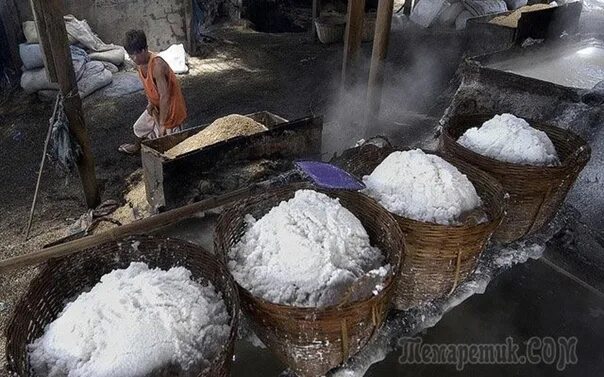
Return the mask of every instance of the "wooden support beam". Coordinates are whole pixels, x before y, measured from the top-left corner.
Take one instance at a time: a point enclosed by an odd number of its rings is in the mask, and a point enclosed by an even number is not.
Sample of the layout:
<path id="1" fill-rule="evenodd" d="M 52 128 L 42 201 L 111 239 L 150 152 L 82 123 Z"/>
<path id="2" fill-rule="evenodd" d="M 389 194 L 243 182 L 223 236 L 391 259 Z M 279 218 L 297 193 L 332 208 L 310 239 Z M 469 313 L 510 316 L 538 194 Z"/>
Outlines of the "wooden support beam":
<path id="1" fill-rule="evenodd" d="M 64 12 L 63 0 L 32 0 L 32 5 L 35 13 L 39 31 L 45 30 L 45 35 L 39 37 L 49 64 L 54 67 L 55 75 L 64 99 L 64 110 L 69 123 L 70 132 L 81 148 L 82 155 L 77 164 L 85 196 L 87 206 L 92 209 L 99 204 L 100 200 L 96 178 L 94 159 L 88 134 L 85 125 L 81 101 L 78 90 L 76 77 L 73 67 L 66 29 L 63 18 Z"/>
<path id="2" fill-rule="evenodd" d="M 3 33 L 6 38 L 6 45 L 0 44 L 6 49 L 2 55 L 6 55 L 10 60 L 7 65 L 17 72 L 20 70 L 22 64 L 19 52 L 19 43 L 22 38 L 22 34 L 21 25 L 19 21 L 19 15 L 17 10 L 17 6 L 13 0 L 0 0 L 0 23 L 4 28 L 4 30 L 0 30 L 0 33 Z"/>
<path id="3" fill-rule="evenodd" d="M 100 233 L 53 246 L 27 254 L 10 258 L 0 261 L 0 275 L 16 269 L 39 264 L 54 258 L 60 258 L 109 241 L 115 241 L 130 235 L 148 233 L 197 215 L 201 212 L 222 206 L 267 190 L 271 182 L 263 182 L 252 186 L 236 190 L 226 194 L 208 199 L 136 221 L 132 223 L 116 227 Z"/>
<path id="4" fill-rule="evenodd" d="M 377 117 L 380 108 L 382 96 L 383 77 L 384 61 L 387 53 L 393 10 L 393 0 L 379 0 L 374 37 L 371 63 L 369 77 L 367 97 L 368 103 L 368 120 Z"/>
<path id="5" fill-rule="evenodd" d="M 349 0 L 348 2 L 347 21 L 345 33 L 343 62 L 342 69 L 342 84 L 344 88 L 351 86 L 355 81 L 355 76 L 357 75 L 359 50 L 361 45 L 362 40 L 363 22 L 364 16 L 365 0 Z"/>
<path id="6" fill-rule="evenodd" d="M 48 34 L 46 25 L 47 23 L 45 17 L 46 15 L 44 9 L 44 1 L 38 0 L 30 0 L 30 4 L 35 23 L 41 50 L 43 54 L 42 55 L 47 76 L 50 82 L 56 83 L 57 81 L 56 68 L 55 70 L 53 55 L 51 49 L 51 45 L 48 38 Z"/>
<path id="7" fill-rule="evenodd" d="M 320 15 L 320 0 L 313 0 L 312 3 L 312 20 L 311 33 L 311 37 L 314 42 L 318 42 L 318 37 L 316 27 L 316 22 Z"/>

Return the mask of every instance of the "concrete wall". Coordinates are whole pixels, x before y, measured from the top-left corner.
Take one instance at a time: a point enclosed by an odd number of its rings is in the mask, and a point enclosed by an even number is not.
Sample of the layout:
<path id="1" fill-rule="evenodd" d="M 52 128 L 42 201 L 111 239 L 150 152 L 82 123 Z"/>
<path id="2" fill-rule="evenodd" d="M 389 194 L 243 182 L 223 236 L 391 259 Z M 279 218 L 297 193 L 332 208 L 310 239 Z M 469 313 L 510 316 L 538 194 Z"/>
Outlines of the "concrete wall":
<path id="1" fill-rule="evenodd" d="M 150 49 L 155 50 L 163 49 L 174 43 L 184 43 L 187 50 L 188 33 L 191 16 L 191 0 L 65 0 L 66 13 L 70 13 L 81 19 L 86 19 L 94 31 L 104 42 L 122 44 L 125 32 L 130 29 L 141 29 L 146 32 Z M 33 19 L 29 5 L 29 0 L 17 0 L 20 16 L 22 21 Z"/>

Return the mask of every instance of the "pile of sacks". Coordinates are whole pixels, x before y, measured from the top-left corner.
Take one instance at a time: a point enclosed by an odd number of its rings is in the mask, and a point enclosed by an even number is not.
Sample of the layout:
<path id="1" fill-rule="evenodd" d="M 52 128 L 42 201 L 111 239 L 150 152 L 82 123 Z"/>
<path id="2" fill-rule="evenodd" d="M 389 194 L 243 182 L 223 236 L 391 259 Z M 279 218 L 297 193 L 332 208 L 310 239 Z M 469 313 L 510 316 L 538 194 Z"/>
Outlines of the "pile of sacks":
<path id="1" fill-rule="evenodd" d="M 72 61 L 78 85 L 79 93 L 82 98 L 111 83 L 113 74 L 119 71 L 118 67 L 123 66 L 125 59 L 125 51 L 123 47 L 105 43 L 93 33 L 90 27 L 85 20 L 79 20 L 71 15 L 66 15 L 64 18 L 70 44 Z M 27 93 L 37 93 L 44 96 L 55 96 L 58 90 L 58 84 L 50 82 L 46 74 L 44 66 L 43 53 L 40 45 L 36 27 L 34 21 L 26 21 L 22 26 L 27 43 L 20 44 L 20 56 L 23 63 L 23 72 L 21 78 L 21 86 Z"/>
<path id="2" fill-rule="evenodd" d="M 410 19 L 415 23 L 423 27 L 428 27 L 438 25 L 446 27 L 454 27 L 458 30 L 465 29 L 466 23 L 470 18 L 483 16 L 491 14 L 497 14 L 515 10 L 527 5 L 528 0 L 425 0 L 419 2 L 410 15 Z"/>

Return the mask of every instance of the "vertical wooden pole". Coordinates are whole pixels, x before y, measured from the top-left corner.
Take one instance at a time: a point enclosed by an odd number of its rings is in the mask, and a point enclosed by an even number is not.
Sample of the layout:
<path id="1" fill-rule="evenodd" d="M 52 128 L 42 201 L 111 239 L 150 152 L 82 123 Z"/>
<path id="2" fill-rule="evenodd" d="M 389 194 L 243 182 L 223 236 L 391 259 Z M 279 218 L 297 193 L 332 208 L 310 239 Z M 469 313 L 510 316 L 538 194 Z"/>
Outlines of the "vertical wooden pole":
<path id="1" fill-rule="evenodd" d="M 359 51 L 362 39 L 363 20 L 364 16 L 365 0 L 348 0 L 347 22 L 346 26 L 344 46 L 344 52 L 342 70 L 342 81 L 343 87 L 348 87 L 352 85 L 354 81 L 355 72 L 358 64 L 358 59 Z"/>
<path id="2" fill-rule="evenodd" d="M 393 11 L 393 0 L 379 0 L 373 46 L 371 63 L 369 77 L 367 98 L 368 100 L 368 122 L 371 117 L 376 117 L 379 112 L 382 96 L 384 60 L 387 52 Z"/>
<path id="3" fill-rule="evenodd" d="M 0 23 L 4 28 L 1 32 L 3 32 L 6 39 L 6 54 L 10 59 L 9 66 L 16 71 L 20 70 L 21 62 L 19 51 L 19 43 L 22 36 L 21 25 L 19 21 L 19 15 L 14 0 L 5 0 L 0 2 Z"/>
<path id="4" fill-rule="evenodd" d="M 100 200 L 96 178 L 94 159 L 88 134 L 85 125 L 82 108 L 81 99 L 79 95 L 75 73 L 73 68 L 68 40 L 63 17 L 64 13 L 63 0 L 32 0 L 32 4 L 39 30 L 45 30 L 46 36 L 41 40 L 47 61 L 52 63 L 61 92 L 64 98 L 64 108 L 71 133 L 81 148 L 82 155 L 77 164 L 78 169 L 88 207 L 93 208 L 97 206 Z"/>
<path id="5" fill-rule="evenodd" d="M 311 34 L 311 38 L 314 42 L 318 42 L 318 38 L 316 28 L 316 21 L 319 17 L 320 13 L 320 0 L 313 0 L 312 3 L 312 19 Z"/>
<path id="6" fill-rule="evenodd" d="M 185 14 L 184 21 L 184 26 L 186 33 L 187 40 L 187 44 L 186 51 L 191 55 L 196 53 L 197 40 L 193 30 L 193 24 L 192 20 L 193 16 L 193 1 L 197 0 L 189 0 L 184 3 L 184 10 Z"/>
<path id="7" fill-rule="evenodd" d="M 42 55 L 44 63 L 46 74 L 50 82 L 56 83 L 57 79 L 52 53 L 48 37 L 48 33 L 46 27 L 44 6 L 44 2 L 39 0 L 30 0 L 30 4 L 36 25 L 36 28 L 41 49 L 43 53 Z"/>

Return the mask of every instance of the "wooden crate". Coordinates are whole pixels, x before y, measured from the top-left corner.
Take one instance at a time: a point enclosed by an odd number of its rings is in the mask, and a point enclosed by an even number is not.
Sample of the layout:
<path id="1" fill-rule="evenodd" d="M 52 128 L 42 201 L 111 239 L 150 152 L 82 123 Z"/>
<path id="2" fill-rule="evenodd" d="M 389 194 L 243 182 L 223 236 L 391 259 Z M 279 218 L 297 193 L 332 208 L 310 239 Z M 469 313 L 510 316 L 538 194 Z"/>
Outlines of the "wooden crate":
<path id="1" fill-rule="evenodd" d="M 307 117 L 290 122 L 279 116 L 266 111 L 246 115 L 266 126 L 269 130 L 249 136 L 243 136 L 224 141 L 196 150 L 190 151 L 173 159 L 167 157 L 162 153 L 203 129 L 206 125 L 188 129 L 181 132 L 155 139 L 144 141 L 142 145 L 141 154 L 147 200 L 155 212 L 178 207 L 186 204 L 186 195 L 199 181 L 203 173 L 209 171 L 216 163 L 226 160 L 233 161 L 263 158 L 314 158 L 320 156 L 323 121 L 322 117 Z"/>
<path id="2" fill-rule="evenodd" d="M 526 39 L 530 37 L 534 39 L 558 39 L 564 32 L 571 34 L 577 33 L 582 6 L 582 2 L 574 2 L 546 9 L 523 13 L 516 28 L 490 23 L 493 18 L 504 15 L 510 15 L 512 11 L 482 16 L 469 19 L 466 26 L 467 34 L 467 52 L 468 56 L 474 56 L 506 50 L 520 44 Z"/>

